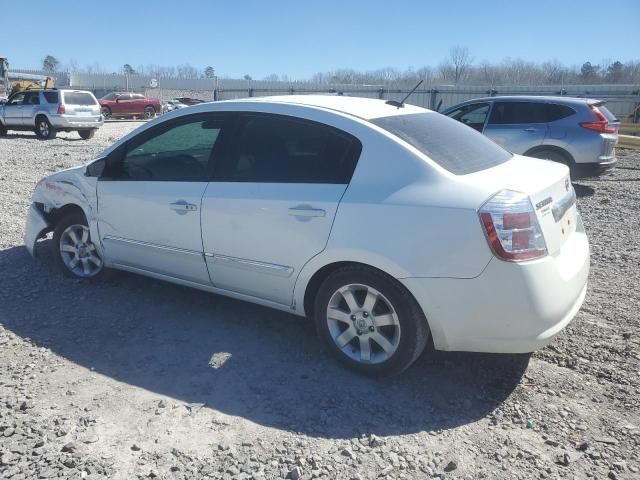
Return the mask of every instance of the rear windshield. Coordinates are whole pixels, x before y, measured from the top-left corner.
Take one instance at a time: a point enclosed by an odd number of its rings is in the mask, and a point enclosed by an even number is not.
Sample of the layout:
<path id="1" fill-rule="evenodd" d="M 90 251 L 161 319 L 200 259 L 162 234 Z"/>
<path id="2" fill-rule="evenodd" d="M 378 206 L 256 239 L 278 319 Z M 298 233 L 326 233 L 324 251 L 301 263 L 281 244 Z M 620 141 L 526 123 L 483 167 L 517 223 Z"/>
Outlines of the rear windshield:
<path id="1" fill-rule="evenodd" d="M 598 103 L 600 104 L 596 104 L 596 105 L 598 109 L 606 118 L 608 122 L 613 123 L 618 122 L 618 120 L 615 116 L 615 115 L 610 112 L 604 105 L 604 103 Z"/>
<path id="2" fill-rule="evenodd" d="M 69 92 L 65 92 L 64 97 L 65 103 L 69 105 L 96 105 L 96 101 L 92 95 L 88 93 Z"/>
<path id="3" fill-rule="evenodd" d="M 384 117 L 371 120 L 371 122 L 395 135 L 408 143 L 426 155 L 439 165 L 452 173 L 460 175 L 476 172 L 501 164 L 509 160 L 512 155 L 492 141 L 472 128 L 465 125 L 444 115 L 435 113 L 417 113 L 413 114 Z"/>

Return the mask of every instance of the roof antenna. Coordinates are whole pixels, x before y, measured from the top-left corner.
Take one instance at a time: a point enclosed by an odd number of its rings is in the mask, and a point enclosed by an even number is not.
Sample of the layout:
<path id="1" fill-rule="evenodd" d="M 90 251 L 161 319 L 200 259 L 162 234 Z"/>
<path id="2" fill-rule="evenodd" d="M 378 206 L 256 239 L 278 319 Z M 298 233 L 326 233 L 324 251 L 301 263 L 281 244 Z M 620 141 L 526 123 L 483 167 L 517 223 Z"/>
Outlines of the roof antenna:
<path id="1" fill-rule="evenodd" d="M 393 100 L 389 100 L 385 102 L 386 104 L 397 107 L 398 109 L 404 107 L 404 103 L 417 89 L 424 81 L 423 79 L 418 82 L 418 83 L 400 102 Z"/>

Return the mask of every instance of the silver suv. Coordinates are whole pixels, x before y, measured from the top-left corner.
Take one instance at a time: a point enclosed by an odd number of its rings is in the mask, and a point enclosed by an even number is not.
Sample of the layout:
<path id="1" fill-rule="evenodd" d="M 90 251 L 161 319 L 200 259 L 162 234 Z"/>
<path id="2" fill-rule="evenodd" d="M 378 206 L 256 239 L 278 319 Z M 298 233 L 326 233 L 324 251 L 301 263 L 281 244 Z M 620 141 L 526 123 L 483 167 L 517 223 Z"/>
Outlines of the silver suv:
<path id="1" fill-rule="evenodd" d="M 563 97 L 527 96 L 501 96 L 475 99 L 448 108 L 442 113 L 463 123 L 481 132 L 509 151 L 533 157 L 554 160 L 568 165 L 573 170 L 600 171 L 611 167 L 616 163 L 615 148 L 618 138 L 619 122 L 604 105 L 603 101 L 591 99 Z"/>
<path id="2" fill-rule="evenodd" d="M 15 93 L 10 96 L 5 103 L 0 104 L 0 135 L 5 135 L 7 130 L 29 130 L 34 131 L 38 137 L 45 139 L 55 138 L 57 131 L 77 131 L 83 140 L 93 138 L 96 129 L 103 125 L 103 119 L 99 103 L 90 91 L 47 89 L 45 90 L 28 90 Z"/>

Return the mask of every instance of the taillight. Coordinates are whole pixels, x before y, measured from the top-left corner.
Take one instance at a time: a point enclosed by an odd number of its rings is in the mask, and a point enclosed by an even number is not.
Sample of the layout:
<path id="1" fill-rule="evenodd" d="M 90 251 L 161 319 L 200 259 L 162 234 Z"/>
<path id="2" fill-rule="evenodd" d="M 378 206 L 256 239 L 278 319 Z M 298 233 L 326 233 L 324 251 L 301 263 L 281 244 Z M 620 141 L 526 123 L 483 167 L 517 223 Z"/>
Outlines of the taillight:
<path id="1" fill-rule="evenodd" d="M 61 104 L 58 106 L 57 113 L 60 114 L 64 114 L 66 111 L 65 105 Z"/>
<path id="2" fill-rule="evenodd" d="M 591 106 L 592 111 L 597 116 L 597 121 L 589 122 L 584 122 L 580 123 L 581 127 L 602 133 L 616 133 L 616 130 L 615 126 L 610 126 L 608 121 L 605 115 L 599 110 L 597 106 Z"/>
<path id="3" fill-rule="evenodd" d="M 522 193 L 509 190 L 503 190 L 492 197 L 479 211 L 480 218 L 489 244 L 495 255 L 504 260 L 515 262 L 535 259 L 545 256 L 547 252 L 545 240 L 529 197 Z"/>

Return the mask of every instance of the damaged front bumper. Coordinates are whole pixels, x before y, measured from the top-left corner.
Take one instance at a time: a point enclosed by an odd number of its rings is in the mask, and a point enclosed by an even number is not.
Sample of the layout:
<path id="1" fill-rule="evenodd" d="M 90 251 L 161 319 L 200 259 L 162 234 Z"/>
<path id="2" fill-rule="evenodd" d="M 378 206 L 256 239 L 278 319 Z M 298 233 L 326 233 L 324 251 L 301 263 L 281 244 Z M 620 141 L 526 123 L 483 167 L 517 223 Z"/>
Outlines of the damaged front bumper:
<path id="1" fill-rule="evenodd" d="M 29 209 L 27 217 L 24 239 L 24 243 L 31 256 L 34 257 L 35 243 L 43 234 L 49 230 L 49 225 L 42 213 L 33 203 Z"/>

